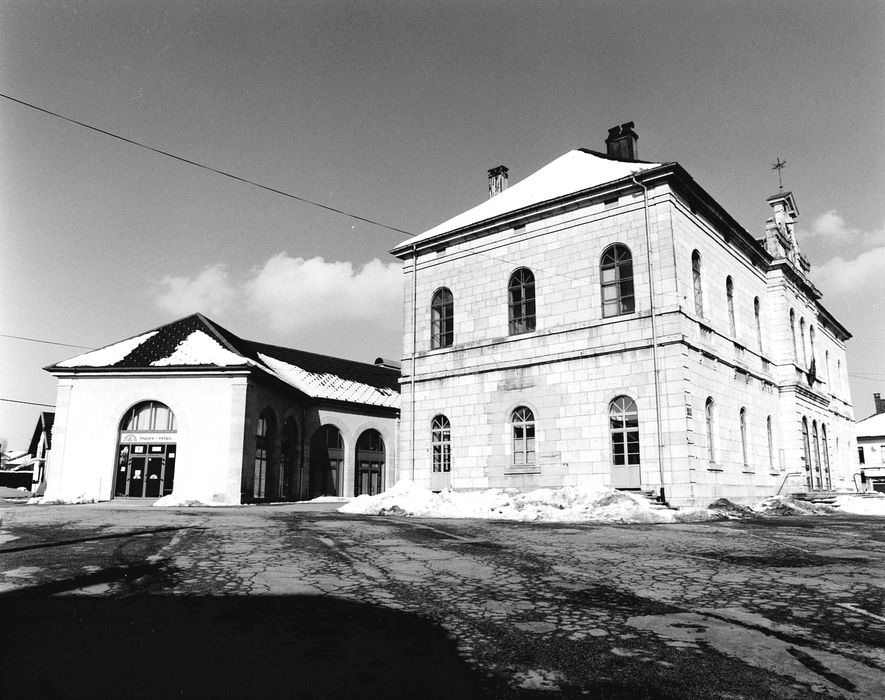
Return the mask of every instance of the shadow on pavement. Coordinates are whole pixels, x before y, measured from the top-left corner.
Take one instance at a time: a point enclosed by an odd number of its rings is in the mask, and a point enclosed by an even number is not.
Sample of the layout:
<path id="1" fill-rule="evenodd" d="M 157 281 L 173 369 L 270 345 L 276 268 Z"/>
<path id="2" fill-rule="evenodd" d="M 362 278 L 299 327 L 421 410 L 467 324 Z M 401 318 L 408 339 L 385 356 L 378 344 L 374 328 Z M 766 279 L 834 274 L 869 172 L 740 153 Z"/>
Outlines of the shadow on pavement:
<path id="1" fill-rule="evenodd" d="M 3 648 L 0 658 L 0 698 L 148 697 L 153 698 L 186 697 L 242 698 L 278 696 L 304 698 L 460 698 L 483 697 L 479 680 L 457 655 L 453 645 L 442 629 L 417 615 L 325 597 L 291 596 L 209 597 L 135 596 L 117 599 L 80 596 L 32 596 L 18 594 L 0 596 Z"/>

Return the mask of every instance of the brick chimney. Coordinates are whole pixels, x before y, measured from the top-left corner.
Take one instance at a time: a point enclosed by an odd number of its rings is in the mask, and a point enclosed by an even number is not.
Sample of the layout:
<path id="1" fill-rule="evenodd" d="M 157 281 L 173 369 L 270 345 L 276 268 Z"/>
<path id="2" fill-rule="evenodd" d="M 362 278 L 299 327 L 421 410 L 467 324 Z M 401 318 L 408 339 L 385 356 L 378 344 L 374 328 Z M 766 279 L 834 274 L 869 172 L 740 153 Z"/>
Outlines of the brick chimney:
<path id="1" fill-rule="evenodd" d="M 605 142 L 608 156 L 619 160 L 630 161 L 634 161 L 638 159 L 638 136 L 634 130 L 635 123 L 631 121 L 609 129 L 607 138 Z"/>
<path id="2" fill-rule="evenodd" d="M 488 170 L 488 178 L 489 198 L 492 198 L 507 189 L 508 179 L 508 168 L 503 165 L 500 165 Z"/>
<path id="3" fill-rule="evenodd" d="M 875 414 L 885 413 L 885 400 L 882 399 L 880 393 L 873 393 L 874 400 Z"/>

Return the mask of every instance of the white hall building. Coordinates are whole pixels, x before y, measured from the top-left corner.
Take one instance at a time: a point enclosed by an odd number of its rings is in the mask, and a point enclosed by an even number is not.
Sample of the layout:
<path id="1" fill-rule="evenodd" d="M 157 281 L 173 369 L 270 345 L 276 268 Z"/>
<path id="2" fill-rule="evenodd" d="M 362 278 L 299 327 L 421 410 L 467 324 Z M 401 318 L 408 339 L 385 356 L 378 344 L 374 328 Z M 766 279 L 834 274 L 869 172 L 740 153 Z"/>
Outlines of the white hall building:
<path id="1" fill-rule="evenodd" d="M 155 499 L 171 495 L 182 500 L 227 504 L 299 500 L 321 496 L 349 496 L 378 493 L 394 482 L 399 369 L 380 360 L 369 364 L 245 340 L 198 313 L 122 341 L 45 368 L 59 379 L 45 500 L 107 500 L 115 498 Z"/>
<path id="2" fill-rule="evenodd" d="M 745 502 L 782 492 L 853 489 L 852 474 L 856 461 L 845 349 L 850 333 L 824 308 L 796 238 L 797 205 L 790 191 L 770 196 L 771 217 L 758 236 L 745 231 L 678 163 L 639 162 L 632 122 L 609 130 L 605 152 L 572 150 L 510 188 L 504 166 L 489 171 L 489 200 L 399 245 L 391 252 L 404 261 L 404 333 L 398 475 L 434 488 L 541 487 L 600 485 L 651 492 L 672 505 L 705 505 L 719 496 Z"/>

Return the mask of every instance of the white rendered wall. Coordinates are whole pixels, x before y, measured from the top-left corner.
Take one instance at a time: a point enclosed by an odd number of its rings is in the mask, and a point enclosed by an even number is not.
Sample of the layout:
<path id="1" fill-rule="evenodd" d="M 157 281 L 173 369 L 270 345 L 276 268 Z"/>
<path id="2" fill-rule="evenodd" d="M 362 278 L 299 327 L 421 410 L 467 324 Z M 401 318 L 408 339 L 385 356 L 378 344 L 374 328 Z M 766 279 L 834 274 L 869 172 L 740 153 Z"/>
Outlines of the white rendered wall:
<path id="1" fill-rule="evenodd" d="M 141 401 L 154 400 L 165 404 L 175 413 L 177 424 L 176 447 L 177 451 L 173 495 L 208 502 L 239 503 L 243 445 L 243 426 L 247 377 L 243 376 L 130 376 L 116 377 L 79 376 L 59 379 L 57 411 L 53 434 L 52 464 L 47 479 L 46 499 L 80 499 L 107 500 L 113 497 L 120 423 L 127 410 Z"/>

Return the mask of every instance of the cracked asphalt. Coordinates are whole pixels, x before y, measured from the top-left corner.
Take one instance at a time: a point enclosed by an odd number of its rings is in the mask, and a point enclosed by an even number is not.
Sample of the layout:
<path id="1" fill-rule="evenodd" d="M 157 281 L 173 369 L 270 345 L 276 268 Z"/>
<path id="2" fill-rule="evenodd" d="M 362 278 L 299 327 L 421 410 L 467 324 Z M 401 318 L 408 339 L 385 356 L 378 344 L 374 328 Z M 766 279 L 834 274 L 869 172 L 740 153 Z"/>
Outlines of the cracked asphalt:
<path id="1" fill-rule="evenodd" d="M 0 658 L 0 697 L 20 697 L 379 697 L 463 698 L 608 697 L 745 698 L 885 697 L 885 523 L 881 519 L 839 516 L 652 525 L 547 524 L 345 516 L 324 505 L 299 504 L 216 509 L 160 509 L 119 501 L 94 506 L 0 506 L 0 614 L 3 648 Z"/>

